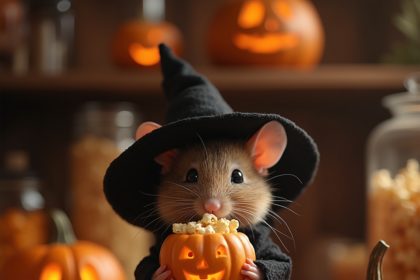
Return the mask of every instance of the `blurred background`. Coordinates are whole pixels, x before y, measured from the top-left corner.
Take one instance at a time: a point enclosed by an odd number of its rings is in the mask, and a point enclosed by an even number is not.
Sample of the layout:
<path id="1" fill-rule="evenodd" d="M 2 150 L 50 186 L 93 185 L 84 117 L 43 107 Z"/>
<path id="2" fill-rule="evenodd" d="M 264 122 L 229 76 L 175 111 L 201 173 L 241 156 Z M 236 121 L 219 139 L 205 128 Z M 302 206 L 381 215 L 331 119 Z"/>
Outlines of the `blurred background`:
<path id="1" fill-rule="evenodd" d="M 137 262 L 144 256 L 153 240 L 150 234 L 140 229 L 131 228 L 114 215 L 102 196 L 102 177 L 109 162 L 131 143 L 135 129 L 143 121 L 149 120 L 162 123 L 167 105 L 160 88 L 161 79 L 155 45 L 163 40 L 213 82 L 236 111 L 277 113 L 291 119 L 308 132 L 317 142 L 321 155 L 320 167 L 313 183 L 292 207 L 297 214 L 286 211 L 280 213 L 292 231 L 295 240 L 283 240 L 294 261 L 293 279 L 362 279 L 367 261 L 362 243 L 366 237 L 366 146 L 370 132 L 391 114 L 381 104 L 383 96 L 404 91 L 404 81 L 408 75 L 420 70 L 420 1 L 416 0 L 276 0 L 221 0 L 205 1 L 183 0 L 123 0 L 119 1 L 89 0 L 0 0 L 0 154 L 2 174 L 0 189 L 0 232 L 10 231 L 11 225 L 19 224 L 11 236 L 22 234 L 20 242 L 4 235 L 0 241 L 0 259 L 13 249 L 11 243 L 24 247 L 48 239 L 42 233 L 44 221 L 32 213 L 54 207 L 63 208 L 69 214 L 79 239 L 88 239 L 108 247 L 120 260 L 128 271 L 133 271 Z M 34 240 L 24 234 L 38 230 L 42 231 Z M 285 225 L 276 225 L 279 230 L 288 233 Z"/>

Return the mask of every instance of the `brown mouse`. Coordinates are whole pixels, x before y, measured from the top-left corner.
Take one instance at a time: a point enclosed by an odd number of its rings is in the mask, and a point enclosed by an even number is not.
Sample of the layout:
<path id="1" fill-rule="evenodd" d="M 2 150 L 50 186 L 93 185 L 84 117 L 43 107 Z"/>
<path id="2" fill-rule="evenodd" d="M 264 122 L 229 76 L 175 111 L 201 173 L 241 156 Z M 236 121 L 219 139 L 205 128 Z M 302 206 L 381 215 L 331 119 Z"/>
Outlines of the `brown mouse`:
<path id="1" fill-rule="evenodd" d="M 196 144 L 188 147 L 166 151 L 155 158 L 156 162 L 161 165 L 161 182 L 158 187 L 157 202 L 157 210 L 161 219 L 168 227 L 174 223 L 184 223 L 199 219 L 205 213 L 211 213 L 220 218 L 237 219 L 242 227 L 251 227 L 263 221 L 270 210 L 273 198 L 269 183 L 264 179 L 268 174 L 268 169 L 277 163 L 281 157 L 287 145 L 287 136 L 284 128 L 279 122 L 271 121 L 264 125 L 248 139 L 243 141 L 223 140 L 214 140 L 207 143 L 197 136 L 201 140 Z M 246 279 L 258 280 L 263 278 L 261 271 L 252 260 L 247 260 L 242 269 L 241 273 Z M 146 122 L 139 126 L 136 135 L 137 140 L 161 126 L 152 122 Z M 171 279 L 171 270 L 161 265 L 153 275 L 152 280 Z"/>
<path id="2" fill-rule="evenodd" d="M 267 169 L 277 163 L 286 147 L 287 139 L 283 126 L 279 122 L 273 121 L 265 124 L 249 139 L 245 141 L 222 140 L 205 142 L 201 141 L 190 147 L 167 151 L 154 159 L 162 166 L 162 177 L 158 192 L 157 208 L 161 218 L 168 225 L 175 223 L 186 222 L 197 220 L 205 213 L 212 213 L 218 217 L 233 218 L 237 219 L 242 227 L 249 227 L 262 221 L 268 213 L 273 199 L 270 186 L 264 177 L 268 174 Z M 157 123 L 146 122 L 142 124 L 138 129 L 136 137 L 139 138 L 160 127 Z"/>

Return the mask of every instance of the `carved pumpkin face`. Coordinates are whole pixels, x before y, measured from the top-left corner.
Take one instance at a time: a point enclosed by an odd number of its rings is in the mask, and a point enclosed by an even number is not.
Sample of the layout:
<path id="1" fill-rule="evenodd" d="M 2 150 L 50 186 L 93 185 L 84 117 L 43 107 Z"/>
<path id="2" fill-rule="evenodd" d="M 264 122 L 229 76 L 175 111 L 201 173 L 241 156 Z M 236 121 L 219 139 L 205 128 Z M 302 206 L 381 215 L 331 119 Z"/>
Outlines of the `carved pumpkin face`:
<path id="1" fill-rule="evenodd" d="M 318 62 L 323 48 L 323 34 L 321 24 L 313 6 L 305 0 L 244 0 L 242 1 L 234 1 L 223 7 L 215 17 L 209 31 L 209 50 L 212 60 L 217 63 L 226 64 L 249 64 L 272 65 L 304 67 L 313 65 Z"/>
<path id="2" fill-rule="evenodd" d="M 124 280 L 125 276 L 121 266 L 112 254 L 105 249 L 99 246 L 89 242 L 79 242 L 72 245 L 63 245 L 59 244 L 38 246 L 22 252 L 8 259 L 0 273 L 1 279 L 8 280 Z"/>
<path id="3" fill-rule="evenodd" d="M 100 246 L 90 242 L 80 241 L 76 241 L 69 219 L 63 212 L 55 210 L 52 213 L 52 219 L 56 227 L 57 237 L 56 243 L 49 245 L 39 245 L 19 252 L 7 259 L 0 269 L 0 279 L 5 280 L 125 280 L 125 275 L 122 267 L 115 257 L 106 249 Z"/>
<path id="4" fill-rule="evenodd" d="M 283 50 L 288 50 L 294 48 L 298 45 L 299 39 L 298 35 L 290 32 L 285 32 L 281 31 L 280 26 L 284 23 L 280 22 L 289 20 L 293 17 L 293 13 L 289 4 L 284 0 L 276 0 L 266 4 L 272 6 L 271 9 L 266 9 L 263 2 L 259 0 L 249 0 L 243 4 L 238 16 L 238 26 L 244 30 L 239 30 L 233 37 L 233 43 L 237 48 L 254 53 L 259 53 L 263 54 L 268 53 L 274 53 Z M 258 29 L 255 33 L 247 32 L 253 29 Z"/>
<path id="5" fill-rule="evenodd" d="M 177 28 L 171 24 L 163 22 L 159 23 L 155 23 L 142 21 L 131 21 L 122 25 L 117 32 L 114 38 L 112 46 L 112 53 L 114 62 L 118 65 L 124 67 L 148 67 L 158 65 L 160 58 L 159 56 L 158 45 L 163 42 L 169 46 L 179 55 L 181 50 L 181 36 Z"/>
<path id="6" fill-rule="evenodd" d="M 163 244 L 160 253 L 160 265 L 167 265 L 172 272 L 175 279 L 180 280 L 236 280 L 242 279 L 240 272 L 242 266 L 248 257 L 255 260 L 255 252 L 246 235 L 241 233 L 221 234 L 194 234 L 190 235 L 186 234 L 173 234 L 168 237 Z"/>

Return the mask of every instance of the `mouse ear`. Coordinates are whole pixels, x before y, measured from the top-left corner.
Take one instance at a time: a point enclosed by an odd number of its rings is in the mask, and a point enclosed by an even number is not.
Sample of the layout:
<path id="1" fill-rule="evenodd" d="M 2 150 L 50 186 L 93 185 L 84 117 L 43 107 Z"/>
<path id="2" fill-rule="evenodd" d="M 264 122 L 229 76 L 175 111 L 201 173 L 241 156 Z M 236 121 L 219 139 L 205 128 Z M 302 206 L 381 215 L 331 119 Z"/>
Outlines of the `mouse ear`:
<path id="1" fill-rule="evenodd" d="M 161 174 L 165 174 L 169 172 L 170 171 L 175 158 L 178 154 L 178 150 L 174 149 L 162 153 L 154 158 L 155 161 L 162 166 L 161 173 Z"/>
<path id="2" fill-rule="evenodd" d="M 162 126 L 154 122 L 144 122 L 138 127 L 136 131 L 135 138 L 137 140 L 141 138 L 145 135 L 161 127 Z"/>
<path id="3" fill-rule="evenodd" d="M 267 169 L 273 166 L 278 162 L 282 155 L 286 147 L 287 143 L 287 136 L 284 128 L 279 122 L 275 121 L 270 121 L 263 126 L 247 141 L 246 146 L 247 150 L 249 151 L 254 163 L 255 167 L 260 174 L 267 175 Z"/>

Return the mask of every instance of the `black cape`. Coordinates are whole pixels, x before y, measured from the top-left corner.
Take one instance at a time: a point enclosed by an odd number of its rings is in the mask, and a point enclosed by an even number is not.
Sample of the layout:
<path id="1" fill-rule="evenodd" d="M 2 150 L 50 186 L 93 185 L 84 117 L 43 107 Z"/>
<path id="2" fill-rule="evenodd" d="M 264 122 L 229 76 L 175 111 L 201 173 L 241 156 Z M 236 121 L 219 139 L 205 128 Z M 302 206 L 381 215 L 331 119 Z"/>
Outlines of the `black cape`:
<path id="1" fill-rule="evenodd" d="M 255 249 L 256 257 L 255 263 L 258 267 L 264 276 L 263 280 L 286 280 L 290 279 L 292 265 L 290 257 L 283 253 L 278 246 L 274 243 L 270 237 L 270 230 L 265 224 L 260 224 L 251 229 L 240 230 L 247 235 Z M 160 249 L 164 240 L 171 232 L 164 233 L 157 236 L 156 245 L 150 249 L 150 255 L 144 258 L 137 267 L 135 273 L 135 280 L 151 280 L 153 274 L 159 267 L 159 255 Z"/>

